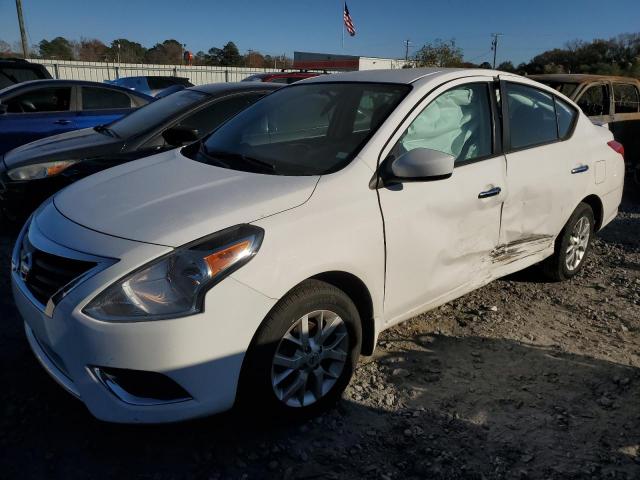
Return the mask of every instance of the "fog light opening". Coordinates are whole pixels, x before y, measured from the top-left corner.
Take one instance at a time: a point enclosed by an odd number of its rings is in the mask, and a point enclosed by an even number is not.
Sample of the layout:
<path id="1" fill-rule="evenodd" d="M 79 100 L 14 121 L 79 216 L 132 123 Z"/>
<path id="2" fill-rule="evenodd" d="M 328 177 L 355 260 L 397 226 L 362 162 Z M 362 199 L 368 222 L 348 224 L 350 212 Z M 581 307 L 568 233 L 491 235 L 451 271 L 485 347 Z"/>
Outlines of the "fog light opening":
<path id="1" fill-rule="evenodd" d="M 105 367 L 90 366 L 89 370 L 98 381 L 108 390 L 120 400 L 130 405 L 149 406 L 167 404 L 188 401 L 193 399 L 180 385 L 165 375 L 155 372 Z"/>

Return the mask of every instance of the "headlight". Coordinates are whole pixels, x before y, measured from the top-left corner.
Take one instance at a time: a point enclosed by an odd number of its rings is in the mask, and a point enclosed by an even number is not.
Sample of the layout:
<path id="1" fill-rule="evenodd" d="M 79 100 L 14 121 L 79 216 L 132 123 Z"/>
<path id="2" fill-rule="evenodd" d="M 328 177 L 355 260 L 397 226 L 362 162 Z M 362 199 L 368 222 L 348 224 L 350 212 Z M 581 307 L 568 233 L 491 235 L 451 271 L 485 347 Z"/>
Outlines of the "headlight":
<path id="1" fill-rule="evenodd" d="M 78 162 L 80 160 L 66 160 L 62 161 L 57 161 L 34 164 L 16 168 L 9 170 L 7 174 L 12 180 L 21 181 L 39 179 L 50 177 L 57 175 L 66 169 Z"/>
<path id="2" fill-rule="evenodd" d="M 171 253 L 152 262 L 126 276 L 109 287 L 90 302 L 84 309 L 84 313 L 98 320 L 122 322 L 154 320 L 186 316 L 202 311 L 204 296 L 208 289 L 245 264 L 255 255 L 261 244 L 264 232 L 261 228 L 243 224 L 222 231 L 176 250 Z"/>

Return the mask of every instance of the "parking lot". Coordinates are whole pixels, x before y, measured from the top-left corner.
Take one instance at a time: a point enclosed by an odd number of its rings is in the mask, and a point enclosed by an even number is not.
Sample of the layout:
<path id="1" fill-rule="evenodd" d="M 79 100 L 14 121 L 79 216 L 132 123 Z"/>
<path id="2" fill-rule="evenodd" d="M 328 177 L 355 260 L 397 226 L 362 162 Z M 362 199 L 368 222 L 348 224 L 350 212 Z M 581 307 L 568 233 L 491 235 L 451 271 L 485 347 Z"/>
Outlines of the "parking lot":
<path id="1" fill-rule="evenodd" d="M 0 478 L 268 478 L 640 478 L 640 207 L 625 201 L 616 221 L 599 234 L 592 256 L 582 273 L 569 283 L 542 283 L 534 271 L 496 282 L 381 335 L 375 357 L 363 359 L 343 401 L 333 411 L 303 425 L 262 425 L 233 413 L 181 424 L 139 427 L 107 424 L 95 420 L 82 405 L 57 386 L 38 365 L 27 345 L 21 323 L 10 296 L 8 278 L 12 233 L 0 236 L 0 315 L 4 327 L 0 335 L 1 388 Z"/>

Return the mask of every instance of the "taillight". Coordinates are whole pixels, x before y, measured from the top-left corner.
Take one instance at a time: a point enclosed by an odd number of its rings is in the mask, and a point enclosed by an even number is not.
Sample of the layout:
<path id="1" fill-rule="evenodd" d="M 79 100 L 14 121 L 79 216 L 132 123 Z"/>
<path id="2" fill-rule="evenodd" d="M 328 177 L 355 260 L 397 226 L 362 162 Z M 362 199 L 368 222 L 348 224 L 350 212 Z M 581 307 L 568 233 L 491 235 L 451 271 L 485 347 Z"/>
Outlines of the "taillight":
<path id="1" fill-rule="evenodd" d="M 607 143 L 614 151 L 624 157 L 624 147 L 621 143 L 614 140 L 612 140 Z"/>

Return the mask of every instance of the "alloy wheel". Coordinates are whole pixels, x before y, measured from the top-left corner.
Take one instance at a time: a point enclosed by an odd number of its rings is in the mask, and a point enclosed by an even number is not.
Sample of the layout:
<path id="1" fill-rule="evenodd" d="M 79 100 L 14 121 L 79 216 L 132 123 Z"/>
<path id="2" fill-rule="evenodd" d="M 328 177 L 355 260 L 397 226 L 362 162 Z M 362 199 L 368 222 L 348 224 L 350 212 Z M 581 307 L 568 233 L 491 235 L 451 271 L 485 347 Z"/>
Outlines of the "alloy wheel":
<path id="1" fill-rule="evenodd" d="M 323 398 L 333 387 L 343 372 L 348 357 L 349 335 L 346 324 L 337 313 L 327 310 L 317 310 L 304 315 L 295 322 L 280 340 L 272 361 L 271 376 L 272 386 L 277 398 L 289 407 L 306 407 Z"/>
<path id="2" fill-rule="evenodd" d="M 567 247 L 565 260 L 567 268 L 570 272 L 576 270 L 582 261 L 589 243 L 591 228 L 590 221 L 586 216 L 582 216 L 574 225 L 574 226 L 569 237 L 569 242 Z"/>

